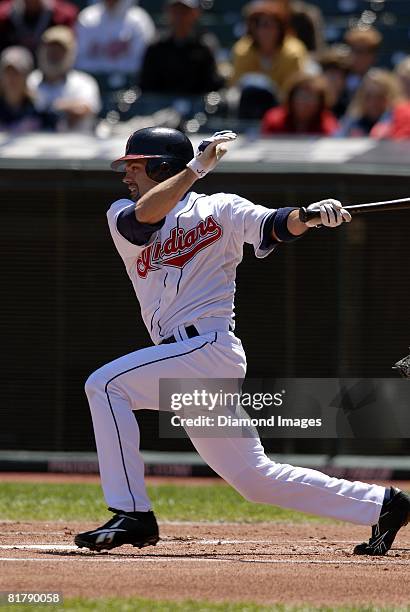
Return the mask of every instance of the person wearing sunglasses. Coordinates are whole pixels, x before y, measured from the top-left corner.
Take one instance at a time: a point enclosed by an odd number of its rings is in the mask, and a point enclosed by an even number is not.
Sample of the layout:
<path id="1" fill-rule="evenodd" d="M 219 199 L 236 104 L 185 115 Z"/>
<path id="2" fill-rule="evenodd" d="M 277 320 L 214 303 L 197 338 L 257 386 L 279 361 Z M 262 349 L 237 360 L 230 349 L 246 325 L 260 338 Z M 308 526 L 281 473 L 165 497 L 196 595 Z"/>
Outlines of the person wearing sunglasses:
<path id="1" fill-rule="evenodd" d="M 230 84 L 235 86 L 246 73 L 260 73 L 270 78 L 274 85 L 278 88 L 280 92 L 284 90 L 286 81 L 294 74 L 304 70 L 307 59 L 307 50 L 303 43 L 288 32 L 288 24 L 285 13 L 281 10 L 280 5 L 268 0 L 258 0 L 245 6 L 244 13 L 247 29 L 246 35 L 239 39 L 234 46 L 232 52 L 233 71 Z"/>

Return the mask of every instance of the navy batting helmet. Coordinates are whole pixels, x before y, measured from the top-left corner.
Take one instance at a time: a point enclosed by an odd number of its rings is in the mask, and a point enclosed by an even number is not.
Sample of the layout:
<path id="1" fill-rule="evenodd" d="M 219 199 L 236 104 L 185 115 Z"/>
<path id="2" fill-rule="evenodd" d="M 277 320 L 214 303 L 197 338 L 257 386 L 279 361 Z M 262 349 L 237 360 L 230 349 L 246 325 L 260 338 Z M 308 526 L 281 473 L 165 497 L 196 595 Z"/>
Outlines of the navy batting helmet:
<path id="1" fill-rule="evenodd" d="M 114 171 L 125 172 L 126 161 L 137 159 L 147 159 L 146 169 L 146 173 L 148 177 L 157 182 L 161 182 L 183 170 L 188 162 L 193 158 L 194 154 L 192 145 L 189 139 L 181 132 L 175 129 L 156 127 L 151 127 L 138 130 L 131 135 L 128 139 L 124 156 L 112 162 L 111 167 Z"/>

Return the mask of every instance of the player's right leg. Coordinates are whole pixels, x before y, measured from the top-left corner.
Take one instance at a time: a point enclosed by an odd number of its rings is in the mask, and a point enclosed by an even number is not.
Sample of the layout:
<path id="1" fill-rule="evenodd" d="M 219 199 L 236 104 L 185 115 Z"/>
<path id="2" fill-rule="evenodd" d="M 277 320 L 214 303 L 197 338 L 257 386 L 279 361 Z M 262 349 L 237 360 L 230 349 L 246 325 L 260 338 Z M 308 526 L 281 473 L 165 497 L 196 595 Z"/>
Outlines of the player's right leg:
<path id="1" fill-rule="evenodd" d="M 200 455 L 214 470 L 248 500 L 259 503 L 269 504 L 363 525 L 373 526 L 370 540 L 356 546 L 353 553 L 363 555 L 384 555 L 390 549 L 399 530 L 410 521 L 410 496 L 392 487 L 388 489 L 378 485 L 335 478 L 315 470 L 276 463 L 267 457 L 258 436 L 242 437 L 239 431 L 237 437 L 230 435 L 214 438 L 208 436 L 196 437 L 197 431 L 186 428 L 192 442 Z"/>
<path id="2" fill-rule="evenodd" d="M 214 470 L 250 501 L 274 505 L 358 524 L 372 526 L 372 534 L 368 542 L 357 546 L 354 551 L 356 554 L 383 555 L 389 550 L 399 529 L 410 521 L 410 496 L 396 489 L 367 483 L 335 478 L 318 471 L 274 462 L 266 455 L 256 430 L 250 427 L 234 427 L 227 425 L 215 430 L 215 435 L 205 427 L 198 437 L 198 427 L 186 427 L 187 432 L 200 455 Z M 231 350 L 228 336 L 222 336 L 220 342 L 215 344 L 215 351 L 219 351 L 222 360 L 225 353 Z M 218 415 L 233 415 L 230 407 L 218 406 Z"/>

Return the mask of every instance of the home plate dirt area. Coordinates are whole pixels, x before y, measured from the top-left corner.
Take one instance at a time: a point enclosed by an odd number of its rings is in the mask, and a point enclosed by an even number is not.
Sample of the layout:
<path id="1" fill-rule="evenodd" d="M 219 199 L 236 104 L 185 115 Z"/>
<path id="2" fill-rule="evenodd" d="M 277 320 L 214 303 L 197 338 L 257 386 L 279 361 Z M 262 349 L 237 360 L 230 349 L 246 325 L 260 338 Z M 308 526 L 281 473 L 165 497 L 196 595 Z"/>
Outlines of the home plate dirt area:
<path id="1" fill-rule="evenodd" d="M 203 523 L 161 523 L 161 540 L 156 546 L 139 550 L 127 545 L 109 552 L 97 553 L 75 547 L 72 540 L 75 533 L 95 527 L 95 523 L 39 522 L 18 522 L 6 521 L 1 523 L 0 554 L 1 571 L 0 590 L 21 591 L 63 592 L 64 596 L 100 597 L 117 596 L 123 597 L 136 596 L 157 599 L 196 599 L 214 601 L 250 601 L 264 603 L 347 605 L 373 604 L 393 606 L 407 605 L 410 600 L 410 529 L 403 529 L 388 556 L 375 558 L 351 555 L 354 544 L 368 536 L 368 528 L 343 524 L 291 524 L 281 523 L 235 524 Z"/>

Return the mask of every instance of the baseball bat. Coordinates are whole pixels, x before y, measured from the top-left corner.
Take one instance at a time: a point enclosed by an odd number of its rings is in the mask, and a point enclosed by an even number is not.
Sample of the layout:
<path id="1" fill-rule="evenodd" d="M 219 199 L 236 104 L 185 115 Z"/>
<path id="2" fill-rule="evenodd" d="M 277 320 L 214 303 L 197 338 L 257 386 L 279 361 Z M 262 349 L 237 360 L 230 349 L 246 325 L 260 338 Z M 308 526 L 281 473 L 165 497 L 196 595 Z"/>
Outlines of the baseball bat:
<path id="1" fill-rule="evenodd" d="M 384 212 L 396 210 L 410 209 L 410 198 L 404 198 L 402 199 L 392 200 L 354 205 L 343 207 L 349 211 L 352 216 L 365 213 L 376 212 Z M 310 221 L 316 218 L 320 219 L 320 215 L 315 211 L 309 210 L 305 207 L 301 207 L 299 213 L 299 220 L 302 222 Z"/>

